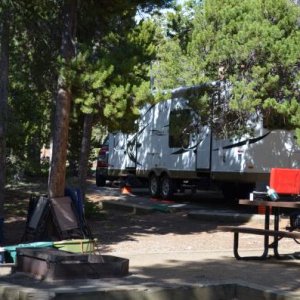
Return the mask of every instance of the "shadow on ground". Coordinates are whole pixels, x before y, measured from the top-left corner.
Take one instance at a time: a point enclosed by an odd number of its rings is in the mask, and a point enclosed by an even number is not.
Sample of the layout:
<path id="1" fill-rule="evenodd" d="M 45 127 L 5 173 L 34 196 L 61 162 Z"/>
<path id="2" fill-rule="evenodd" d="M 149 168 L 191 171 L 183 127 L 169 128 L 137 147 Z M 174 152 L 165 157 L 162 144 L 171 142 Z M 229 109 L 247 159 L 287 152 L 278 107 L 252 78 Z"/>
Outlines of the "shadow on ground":
<path id="1" fill-rule="evenodd" d="M 110 246 L 123 241 L 135 241 L 138 236 L 152 234 L 163 236 L 170 233 L 181 235 L 213 231 L 221 224 L 213 221 L 213 214 L 211 221 L 204 222 L 187 218 L 187 210 L 183 210 L 173 213 L 154 212 L 147 215 L 139 215 L 118 211 L 107 211 L 103 210 L 92 216 L 88 216 L 87 220 L 93 234 L 101 243 L 101 251 L 110 251 Z M 9 188 L 7 192 L 7 200 L 5 206 L 6 215 L 4 227 L 5 245 L 17 244 L 21 242 L 21 238 L 25 230 L 27 211 L 30 194 L 39 192 L 44 194 L 45 188 L 45 184 L 40 185 L 34 184 L 32 185 L 21 185 Z M 212 209 L 222 209 L 226 208 L 226 204 L 219 198 L 209 197 L 208 199 L 202 194 L 200 198 L 188 194 L 186 195 L 178 195 L 174 198 L 174 202 L 188 202 L 203 208 Z M 95 192 L 100 192 L 100 196 L 120 196 L 119 190 L 115 188 L 98 189 L 93 182 L 89 184 L 88 193 L 95 195 Z M 144 195 L 149 198 L 144 191 L 138 191 L 138 197 Z M 97 206 L 102 198 L 99 198 L 96 203 Z M 232 203 L 230 208 L 234 207 Z"/>
<path id="2" fill-rule="evenodd" d="M 91 293 L 95 295 L 101 290 L 98 288 L 105 288 L 106 293 L 117 289 L 120 293 L 124 287 L 127 290 L 141 288 L 147 293 L 153 288 L 161 287 L 164 288 L 173 288 L 191 285 L 196 285 L 216 283 L 220 284 L 229 282 L 256 288 L 266 292 L 288 293 L 299 292 L 300 287 L 299 270 L 299 265 L 290 262 L 276 261 L 271 260 L 262 262 L 247 262 L 237 261 L 226 257 L 222 257 L 218 259 L 204 259 L 200 261 L 188 261 L 168 260 L 163 263 L 155 263 L 151 266 L 139 267 L 133 267 L 130 275 L 122 278 L 104 278 L 100 280 L 85 280 L 59 281 L 45 282 L 26 277 L 22 274 L 15 274 L 8 277 L 4 277 L 2 282 L 19 285 L 19 289 L 23 287 L 30 287 L 34 286 L 37 291 L 45 289 L 50 293 L 52 288 L 59 288 L 58 291 L 64 294 L 64 299 L 68 299 L 68 293 L 72 293 L 72 299 L 80 299 L 86 293 Z M 75 285 L 78 292 L 77 298 L 74 289 Z M 126 298 L 125 294 L 119 299 L 132 299 Z M 248 297 L 240 299 L 252 299 Z M 200 299 L 198 298 L 188 298 L 191 299 Z"/>

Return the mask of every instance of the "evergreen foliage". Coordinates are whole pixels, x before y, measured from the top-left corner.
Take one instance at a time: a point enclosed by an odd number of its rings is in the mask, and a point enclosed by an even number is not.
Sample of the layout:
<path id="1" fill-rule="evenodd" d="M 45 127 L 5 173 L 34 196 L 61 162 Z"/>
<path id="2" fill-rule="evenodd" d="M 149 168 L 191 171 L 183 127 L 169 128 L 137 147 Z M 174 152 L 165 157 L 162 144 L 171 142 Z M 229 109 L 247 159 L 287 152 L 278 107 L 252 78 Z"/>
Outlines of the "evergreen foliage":
<path id="1" fill-rule="evenodd" d="M 59 76 L 62 83 L 72 89 L 73 95 L 72 111 L 70 127 L 69 160 L 79 156 L 82 123 L 84 114 L 95 114 L 103 126 L 107 126 L 111 129 L 122 128 L 130 129 L 137 114 L 137 107 L 152 97 L 149 92 L 149 74 L 150 62 L 155 54 L 156 28 L 150 20 L 143 22 L 136 26 L 135 17 L 137 10 L 146 12 L 167 5 L 169 1 L 150 0 L 136 1 L 80 1 L 78 8 L 78 14 L 76 52 L 76 57 L 67 64 L 60 56 L 62 19 L 61 18 L 62 2 L 57 0 L 45 1 L 33 0 L 29 1 L 3 1 L 0 7 L 0 11 L 6 7 L 10 8 L 12 19 L 10 46 L 10 75 L 7 144 L 8 162 L 12 176 L 16 173 L 39 174 L 41 170 L 40 161 L 40 150 L 44 144 L 49 148 L 50 136 L 53 122 L 52 118 L 57 89 L 57 80 Z"/>
<path id="2" fill-rule="evenodd" d="M 126 131 L 132 129 L 135 120 L 138 116 L 138 108 L 142 106 L 146 101 L 151 101 L 152 97 L 150 91 L 149 75 L 150 63 L 155 54 L 156 27 L 153 22 L 149 20 L 141 21 L 137 26 L 123 32 L 109 32 L 99 43 L 95 42 L 93 47 L 80 51 L 74 60 L 70 77 L 72 77 L 72 89 L 75 100 L 75 105 L 79 108 L 82 113 L 87 114 L 93 113 L 98 115 L 102 125 L 106 125 L 111 130 L 115 130 L 121 128 Z M 85 45 L 83 44 L 79 48 L 85 49 Z"/>
<path id="3" fill-rule="evenodd" d="M 159 89 L 169 88 L 175 85 L 189 85 L 204 82 L 220 80 L 230 85 L 231 93 L 230 102 L 225 110 L 214 111 L 215 117 L 219 116 L 219 134 L 226 136 L 241 132 L 245 129 L 245 122 L 250 116 L 264 114 L 265 124 L 270 129 L 278 128 L 295 129 L 300 142 L 300 124 L 299 120 L 300 106 L 299 96 L 300 30 L 299 26 L 300 8 L 289 0 L 280 0 L 276 1 L 266 0 L 242 0 L 237 2 L 232 0 L 213 0 L 195 5 L 195 14 L 191 24 L 191 33 L 187 45 L 180 40 L 180 34 L 174 34 L 171 38 L 167 37 L 160 48 L 157 65 L 159 66 L 156 75 Z M 170 64 L 174 60 L 174 67 Z"/>

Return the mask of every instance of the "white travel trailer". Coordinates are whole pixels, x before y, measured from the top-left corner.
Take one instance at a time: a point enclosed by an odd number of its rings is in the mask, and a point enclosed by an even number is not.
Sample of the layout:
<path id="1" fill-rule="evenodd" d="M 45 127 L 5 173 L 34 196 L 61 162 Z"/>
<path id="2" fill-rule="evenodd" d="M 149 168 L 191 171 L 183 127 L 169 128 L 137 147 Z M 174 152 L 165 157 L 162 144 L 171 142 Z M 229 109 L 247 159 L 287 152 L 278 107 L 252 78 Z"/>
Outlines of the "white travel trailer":
<path id="1" fill-rule="evenodd" d="M 190 186 L 199 189 L 218 187 L 222 189 L 226 197 L 243 196 L 239 193 L 249 193 L 250 190 L 264 188 L 269 181 L 269 176 L 271 167 L 282 168 L 300 168 L 300 148 L 297 144 L 292 131 L 280 130 L 269 130 L 264 128 L 262 117 L 248 122 L 253 128 L 253 135 L 246 134 L 241 137 L 232 139 L 218 139 L 214 134 L 209 126 L 201 124 L 201 119 L 189 105 L 189 101 L 186 96 L 196 92 L 201 93 L 202 86 L 194 86 L 173 90 L 171 99 L 153 105 L 149 105 L 143 108 L 139 119 L 137 123 L 138 129 L 134 134 L 125 134 L 120 132 L 109 134 L 108 178 L 130 174 L 134 174 L 137 177 L 148 181 L 151 195 L 167 198 L 177 190 Z"/>

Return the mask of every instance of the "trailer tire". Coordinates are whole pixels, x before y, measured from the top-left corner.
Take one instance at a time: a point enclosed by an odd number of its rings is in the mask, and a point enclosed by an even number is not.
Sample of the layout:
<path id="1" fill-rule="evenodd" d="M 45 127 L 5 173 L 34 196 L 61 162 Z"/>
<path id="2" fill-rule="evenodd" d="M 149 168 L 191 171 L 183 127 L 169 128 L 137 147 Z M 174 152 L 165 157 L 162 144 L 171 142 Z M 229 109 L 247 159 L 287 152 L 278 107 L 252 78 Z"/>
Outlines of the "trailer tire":
<path id="1" fill-rule="evenodd" d="M 160 195 L 160 191 L 161 187 L 159 177 L 158 178 L 155 174 L 151 174 L 149 178 L 149 189 L 151 197 L 159 197 Z"/>
<path id="2" fill-rule="evenodd" d="M 174 192 L 174 185 L 171 178 L 169 176 L 165 175 L 161 178 L 161 195 L 162 199 L 167 199 L 173 196 Z"/>

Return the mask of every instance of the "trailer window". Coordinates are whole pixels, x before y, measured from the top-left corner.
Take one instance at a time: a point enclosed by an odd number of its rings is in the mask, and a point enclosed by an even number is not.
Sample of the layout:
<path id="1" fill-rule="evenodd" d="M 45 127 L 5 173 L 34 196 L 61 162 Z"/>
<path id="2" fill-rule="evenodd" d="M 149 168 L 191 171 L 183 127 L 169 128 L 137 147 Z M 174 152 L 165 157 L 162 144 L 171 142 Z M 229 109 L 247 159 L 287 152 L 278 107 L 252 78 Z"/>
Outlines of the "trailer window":
<path id="1" fill-rule="evenodd" d="M 172 148 L 178 148 L 182 147 L 184 148 L 188 147 L 190 138 L 191 130 L 193 122 L 193 118 L 192 115 L 191 110 L 187 109 L 182 109 L 184 110 L 174 110 L 170 112 L 169 133 L 169 147 Z"/>

